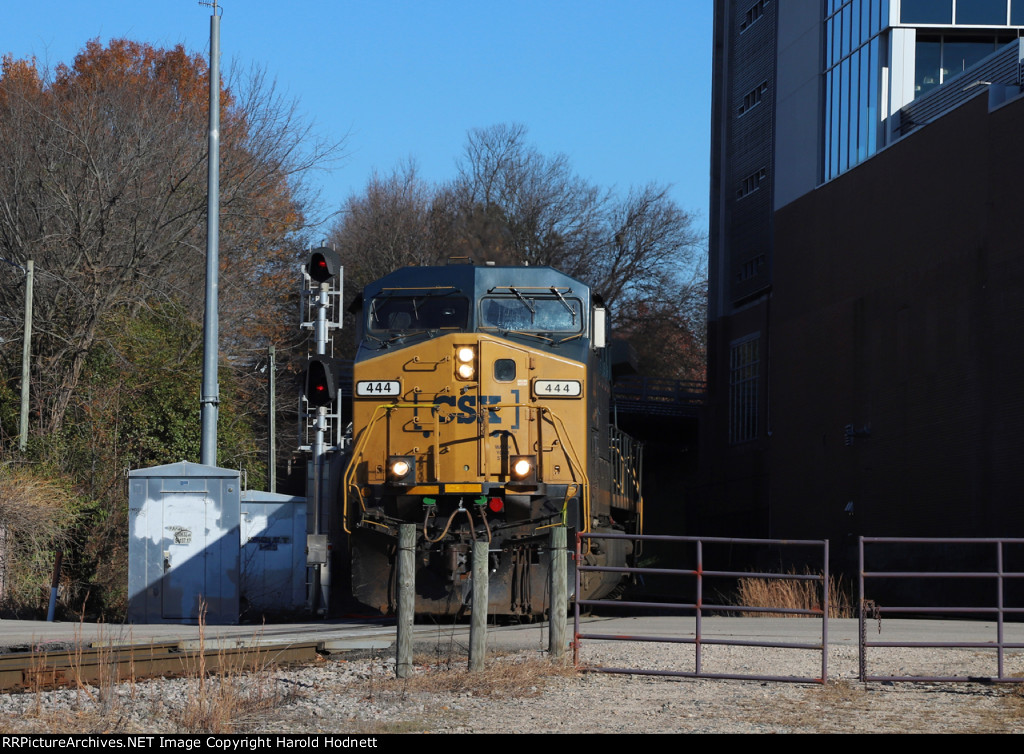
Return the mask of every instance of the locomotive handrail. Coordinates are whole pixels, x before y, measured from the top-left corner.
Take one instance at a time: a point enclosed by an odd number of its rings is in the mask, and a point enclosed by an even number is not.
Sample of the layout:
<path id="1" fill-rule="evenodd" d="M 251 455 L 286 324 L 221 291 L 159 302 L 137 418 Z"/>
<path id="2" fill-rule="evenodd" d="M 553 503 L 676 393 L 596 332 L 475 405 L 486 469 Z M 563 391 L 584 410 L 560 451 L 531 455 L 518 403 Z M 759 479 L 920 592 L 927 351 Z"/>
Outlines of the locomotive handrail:
<path id="1" fill-rule="evenodd" d="M 575 469 L 578 469 L 583 482 L 583 525 L 582 532 L 590 532 L 590 485 L 585 466 L 581 462 L 574 446 L 566 431 L 564 421 L 553 411 L 549 407 L 518 403 L 508 403 L 506 404 L 493 404 L 488 406 L 489 410 L 507 407 L 514 408 L 525 408 L 529 410 L 534 410 L 541 414 L 548 413 L 553 420 L 552 425 L 558 438 L 571 453 L 571 460 Z M 565 518 L 565 507 L 563 503 L 563 523 Z M 561 433 L 558 431 L 561 426 Z"/>
<path id="2" fill-rule="evenodd" d="M 557 438 L 567 450 L 574 468 L 578 471 L 583 483 L 581 532 L 590 532 L 590 485 L 585 466 L 581 463 L 574 445 L 569 437 L 563 419 L 548 407 L 519 403 L 488 404 L 488 410 L 496 410 L 502 408 L 522 408 L 549 415 Z M 361 456 L 376 424 L 392 410 L 403 408 L 423 409 L 428 407 L 421 403 L 392 403 L 376 405 L 372 417 L 356 440 L 353 448 L 351 460 L 344 474 L 342 495 L 343 499 L 342 526 L 346 534 L 351 534 L 348 524 L 348 496 L 350 487 L 355 486 L 353 482 L 358 460 Z M 440 456 L 440 421 L 441 413 L 438 407 L 430 406 L 435 421 L 434 440 L 435 458 Z M 563 500 L 562 518 L 565 523 L 566 506 Z"/>
<path id="3" fill-rule="evenodd" d="M 357 465 L 357 460 L 362 454 L 374 427 L 389 411 L 398 408 L 424 408 L 423 404 L 405 403 L 390 403 L 376 406 L 369 422 L 356 440 L 352 453 L 352 458 L 343 478 L 343 498 L 342 521 L 343 529 L 347 535 L 352 533 L 347 525 L 348 494 Z M 437 445 L 439 432 L 437 428 L 439 412 L 435 412 L 435 449 Z"/>
<path id="4" fill-rule="evenodd" d="M 616 446 L 612 444 L 611 448 L 618 456 L 622 464 L 629 472 L 632 477 L 638 495 L 637 506 L 637 512 L 638 516 L 637 523 L 637 534 L 643 534 L 643 498 L 641 490 L 641 483 L 637 476 L 635 468 L 630 465 L 620 449 Z"/>

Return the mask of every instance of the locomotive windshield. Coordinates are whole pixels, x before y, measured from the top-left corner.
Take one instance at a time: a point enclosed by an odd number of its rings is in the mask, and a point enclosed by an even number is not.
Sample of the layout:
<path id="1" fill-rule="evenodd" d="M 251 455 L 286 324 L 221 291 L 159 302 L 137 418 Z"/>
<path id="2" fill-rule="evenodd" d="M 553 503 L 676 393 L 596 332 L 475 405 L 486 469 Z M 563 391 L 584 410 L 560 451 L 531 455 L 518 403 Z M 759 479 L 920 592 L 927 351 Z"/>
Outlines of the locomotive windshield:
<path id="1" fill-rule="evenodd" d="M 429 330 L 466 330 L 468 322 L 469 302 L 465 297 L 454 295 L 453 290 L 445 293 L 433 293 L 418 295 L 380 295 L 373 298 L 369 307 L 368 322 L 369 330 L 377 333 L 390 332 L 405 332 Z"/>
<path id="2" fill-rule="evenodd" d="M 581 302 L 577 299 L 566 298 L 560 294 L 542 296 L 511 289 L 511 294 L 484 298 L 482 304 L 482 325 L 508 331 L 535 332 L 552 333 L 556 332 L 577 333 L 582 331 L 583 323 Z"/>

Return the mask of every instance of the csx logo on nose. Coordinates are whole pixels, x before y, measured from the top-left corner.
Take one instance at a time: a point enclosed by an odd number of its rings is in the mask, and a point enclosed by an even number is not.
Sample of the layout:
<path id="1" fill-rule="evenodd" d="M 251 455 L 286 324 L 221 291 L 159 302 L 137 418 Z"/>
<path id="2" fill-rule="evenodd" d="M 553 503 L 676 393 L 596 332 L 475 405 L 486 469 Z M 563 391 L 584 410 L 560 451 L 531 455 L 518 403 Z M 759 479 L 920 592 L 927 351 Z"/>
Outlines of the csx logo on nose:
<path id="1" fill-rule="evenodd" d="M 439 396 L 434 399 L 433 403 L 436 411 L 443 405 L 450 407 L 453 412 L 446 417 L 442 416 L 442 420 L 450 421 L 453 415 L 458 423 L 472 423 L 477 421 L 477 395 L 464 395 L 457 398 L 453 396 Z M 502 397 L 491 395 L 479 396 L 479 404 L 482 409 L 489 405 L 495 405 L 500 403 Z M 497 411 L 488 411 L 489 423 L 502 423 L 501 417 Z"/>

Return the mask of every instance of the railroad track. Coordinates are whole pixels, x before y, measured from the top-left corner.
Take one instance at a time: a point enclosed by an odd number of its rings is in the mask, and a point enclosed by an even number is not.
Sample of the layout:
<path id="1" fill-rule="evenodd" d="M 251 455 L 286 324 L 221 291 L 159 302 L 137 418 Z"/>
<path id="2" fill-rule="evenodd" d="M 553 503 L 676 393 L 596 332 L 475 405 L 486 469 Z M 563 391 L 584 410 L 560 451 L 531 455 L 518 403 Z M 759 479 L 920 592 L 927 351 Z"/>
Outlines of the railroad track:
<path id="1" fill-rule="evenodd" d="M 195 642 L 168 641 L 124 646 L 96 646 L 59 650 L 22 651 L 0 655 L 0 692 L 30 691 L 85 684 L 93 685 L 158 677 L 196 676 L 213 672 L 251 670 L 273 666 L 309 662 L 315 660 L 320 641 L 258 644 L 244 646 L 189 646 Z"/>

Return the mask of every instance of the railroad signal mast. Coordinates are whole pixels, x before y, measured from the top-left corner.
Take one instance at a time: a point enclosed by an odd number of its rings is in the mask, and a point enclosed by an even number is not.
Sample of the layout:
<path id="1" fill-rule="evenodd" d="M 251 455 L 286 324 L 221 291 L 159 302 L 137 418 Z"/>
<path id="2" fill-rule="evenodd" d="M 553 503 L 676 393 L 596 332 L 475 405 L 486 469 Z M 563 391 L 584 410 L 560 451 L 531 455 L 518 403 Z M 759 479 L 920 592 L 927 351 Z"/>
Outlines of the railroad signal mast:
<path id="1" fill-rule="evenodd" d="M 308 601 L 310 609 L 326 616 L 329 608 L 331 531 L 332 517 L 327 492 L 336 486 L 336 480 L 332 480 L 330 457 L 343 451 L 339 381 L 340 373 L 338 362 L 333 357 L 333 333 L 342 327 L 343 313 L 343 272 L 338 254 L 331 249 L 319 248 L 311 251 L 307 263 L 302 269 L 303 288 L 301 298 L 300 329 L 312 329 L 314 336 L 314 351 L 308 358 L 302 394 L 299 399 L 300 437 L 304 440 L 299 450 L 311 452 L 310 470 L 307 476 L 307 501 L 310 506 L 307 542 L 307 565 L 312 571 Z"/>

